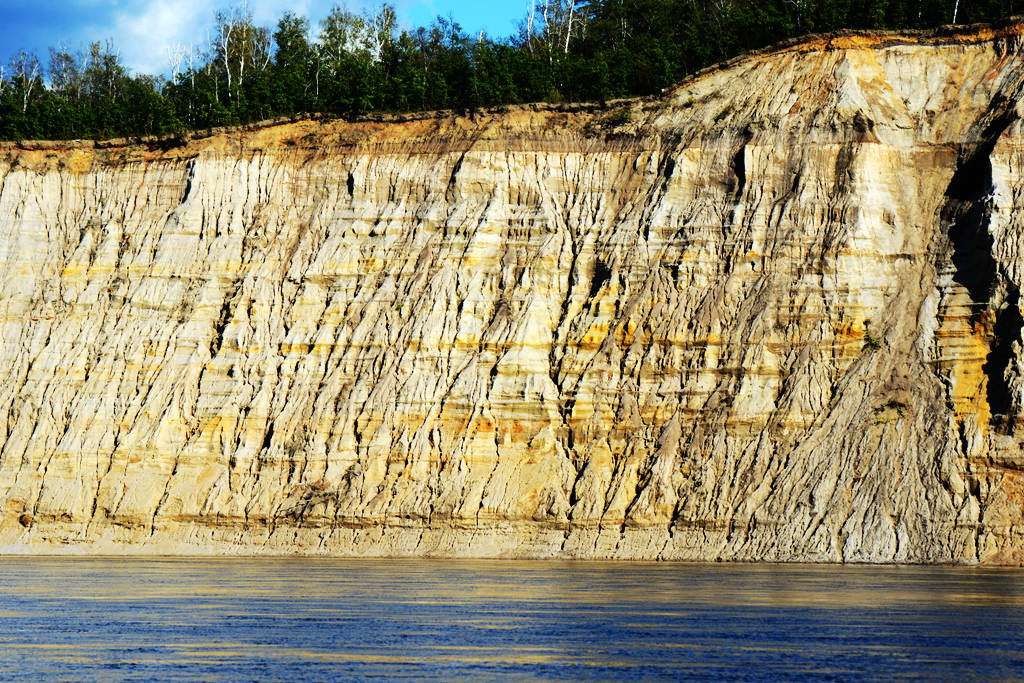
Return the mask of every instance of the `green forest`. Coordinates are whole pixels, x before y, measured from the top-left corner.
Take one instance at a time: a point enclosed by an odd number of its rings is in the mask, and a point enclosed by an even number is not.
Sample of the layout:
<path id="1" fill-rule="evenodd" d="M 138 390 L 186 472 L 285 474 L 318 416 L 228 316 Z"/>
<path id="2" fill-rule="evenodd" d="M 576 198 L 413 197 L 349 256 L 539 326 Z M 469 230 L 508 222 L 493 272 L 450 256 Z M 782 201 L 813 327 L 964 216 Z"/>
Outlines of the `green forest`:
<path id="1" fill-rule="evenodd" d="M 356 13 L 337 7 L 319 21 L 285 12 L 275 26 L 259 26 L 241 6 L 216 13 L 207 44 L 184 47 L 169 53 L 164 75 L 133 74 L 120 62 L 115 44 L 100 41 L 78 51 L 52 47 L 47 56 L 19 50 L 0 69 L 0 139 L 62 139 L 152 135 L 244 123 L 307 111 L 350 117 L 367 113 L 471 108 L 538 101 L 595 101 L 654 93 L 711 64 L 790 37 L 839 29 L 903 29 L 992 21 L 1014 15 L 1020 3 L 1011 0 L 534 0 L 513 36 L 468 35 L 453 18 L 438 17 L 430 26 L 401 30 L 393 6 L 383 3 L 375 11 Z"/>

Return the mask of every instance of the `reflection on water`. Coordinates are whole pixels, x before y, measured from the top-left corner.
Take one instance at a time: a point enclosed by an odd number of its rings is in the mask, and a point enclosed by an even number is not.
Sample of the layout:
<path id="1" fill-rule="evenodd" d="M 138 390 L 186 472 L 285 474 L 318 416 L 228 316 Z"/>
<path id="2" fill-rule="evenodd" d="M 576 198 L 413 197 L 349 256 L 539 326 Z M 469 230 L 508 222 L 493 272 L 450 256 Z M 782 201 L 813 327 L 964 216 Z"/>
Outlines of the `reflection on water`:
<path id="1" fill-rule="evenodd" d="M 827 676 L 838 679 L 899 677 L 1003 679 L 1024 676 L 1024 571 L 999 569 L 909 568 L 413 560 L 21 558 L 0 558 L 0 678 L 107 679 L 111 678 L 208 679 L 392 677 L 493 679 L 506 677 L 556 679 L 731 678 L 769 680 Z"/>

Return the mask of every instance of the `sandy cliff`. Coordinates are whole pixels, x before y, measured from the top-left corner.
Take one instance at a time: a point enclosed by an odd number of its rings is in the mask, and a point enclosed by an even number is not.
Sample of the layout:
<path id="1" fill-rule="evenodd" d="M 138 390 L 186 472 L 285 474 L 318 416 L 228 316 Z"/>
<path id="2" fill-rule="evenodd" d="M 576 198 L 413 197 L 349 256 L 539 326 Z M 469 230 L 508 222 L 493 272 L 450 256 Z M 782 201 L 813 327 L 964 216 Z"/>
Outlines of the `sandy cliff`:
<path id="1" fill-rule="evenodd" d="M 0 542 L 3 552 L 302 553 L 910 562 L 1019 562 L 1024 556 L 1024 363 L 1020 290 L 1024 280 L 1024 60 L 1021 25 L 927 35 L 842 35 L 777 47 L 704 73 L 659 98 L 607 107 L 537 107 L 350 123 L 306 121 L 247 131 L 224 131 L 180 145 L 6 145 L 0 152 Z"/>

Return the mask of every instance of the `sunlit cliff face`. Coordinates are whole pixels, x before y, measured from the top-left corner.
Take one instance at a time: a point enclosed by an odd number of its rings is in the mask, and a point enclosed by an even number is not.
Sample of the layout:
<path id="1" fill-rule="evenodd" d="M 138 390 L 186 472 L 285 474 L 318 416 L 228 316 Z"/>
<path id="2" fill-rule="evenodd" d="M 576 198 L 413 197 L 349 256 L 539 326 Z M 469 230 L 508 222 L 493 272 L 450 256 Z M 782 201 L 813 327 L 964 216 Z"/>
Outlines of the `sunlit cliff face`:
<path id="1" fill-rule="evenodd" d="M 1019 562 L 1024 544 L 1021 313 L 1024 140 L 1017 106 L 1024 83 L 1020 25 L 942 36 L 850 36 L 800 43 L 739 59 L 684 83 L 661 99 L 598 107 L 527 107 L 462 116 L 444 114 L 352 123 L 302 122 L 215 134 L 180 145 L 13 145 L 0 150 L 0 537 L 4 551 L 286 553 L 935 562 Z"/>

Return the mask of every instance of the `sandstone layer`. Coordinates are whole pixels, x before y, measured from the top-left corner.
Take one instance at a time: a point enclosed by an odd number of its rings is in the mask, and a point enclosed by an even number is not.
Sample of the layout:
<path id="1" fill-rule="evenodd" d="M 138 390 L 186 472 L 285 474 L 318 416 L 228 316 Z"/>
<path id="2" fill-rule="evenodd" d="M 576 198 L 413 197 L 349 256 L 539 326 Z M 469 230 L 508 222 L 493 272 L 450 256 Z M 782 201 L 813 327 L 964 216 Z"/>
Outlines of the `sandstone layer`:
<path id="1" fill-rule="evenodd" d="M 9 144 L 0 149 L 0 547 L 5 552 L 277 553 L 885 562 L 1019 563 L 1024 556 L 1024 363 L 1020 291 L 1024 280 L 1024 60 L 1021 24 L 920 35 L 845 34 L 788 44 L 709 70 L 656 99 L 597 106 L 540 106 L 351 122 L 302 121 L 160 144 Z"/>

